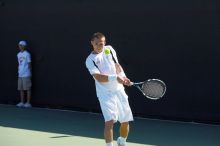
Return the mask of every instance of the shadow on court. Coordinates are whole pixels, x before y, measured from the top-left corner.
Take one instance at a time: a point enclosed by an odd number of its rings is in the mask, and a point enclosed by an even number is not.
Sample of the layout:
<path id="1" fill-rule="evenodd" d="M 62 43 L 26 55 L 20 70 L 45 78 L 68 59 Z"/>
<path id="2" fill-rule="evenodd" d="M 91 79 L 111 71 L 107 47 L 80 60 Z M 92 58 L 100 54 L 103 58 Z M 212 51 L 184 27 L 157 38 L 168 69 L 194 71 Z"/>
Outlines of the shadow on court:
<path id="1" fill-rule="evenodd" d="M 88 137 L 94 138 L 103 139 L 103 127 L 104 125 L 102 116 L 98 114 L 84 113 L 67 111 L 53 110 L 37 108 L 26 109 L 20 108 L 16 108 L 15 106 L 5 105 L 0 105 L 0 126 L 30 130 L 48 132 L 55 133 L 59 133 L 59 136 L 51 136 L 50 139 L 56 139 L 75 136 Z M 159 146 L 219 146 L 220 144 L 219 135 L 220 137 L 220 126 L 216 125 L 211 125 L 188 123 L 176 122 L 155 120 L 143 119 L 135 118 L 135 121 L 131 123 L 131 132 L 129 136 L 128 142 L 146 145 Z M 118 129 L 119 124 L 116 124 L 114 128 L 115 130 L 114 136 L 115 140 L 118 135 L 117 127 Z"/>

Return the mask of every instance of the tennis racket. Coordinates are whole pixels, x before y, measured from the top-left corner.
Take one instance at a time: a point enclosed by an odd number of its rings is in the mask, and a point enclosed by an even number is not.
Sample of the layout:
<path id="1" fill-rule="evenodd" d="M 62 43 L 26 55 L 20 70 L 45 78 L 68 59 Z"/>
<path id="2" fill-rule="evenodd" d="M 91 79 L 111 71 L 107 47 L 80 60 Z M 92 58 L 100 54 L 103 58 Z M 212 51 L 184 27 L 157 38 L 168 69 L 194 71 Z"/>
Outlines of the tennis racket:
<path id="1" fill-rule="evenodd" d="M 131 82 L 131 85 L 136 87 L 139 91 L 141 91 L 144 96 L 148 98 L 153 100 L 157 100 L 161 98 L 162 98 L 166 91 L 166 86 L 164 82 L 158 79 L 149 79 L 143 82 L 139 82 L 137 83 Z"/>

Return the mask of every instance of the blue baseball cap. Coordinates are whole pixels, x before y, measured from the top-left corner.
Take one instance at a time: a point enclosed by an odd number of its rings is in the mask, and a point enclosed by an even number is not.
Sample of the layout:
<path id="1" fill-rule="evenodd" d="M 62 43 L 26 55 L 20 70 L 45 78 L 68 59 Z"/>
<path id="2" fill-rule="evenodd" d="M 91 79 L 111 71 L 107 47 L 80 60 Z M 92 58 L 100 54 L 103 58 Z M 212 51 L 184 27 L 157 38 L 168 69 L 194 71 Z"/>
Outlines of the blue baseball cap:
<path id="1" fill-rule="evenodd" d="M 25 46 L 27 46 L 27 42 L 23 40 L 19 42 L 18 45 Z"/>

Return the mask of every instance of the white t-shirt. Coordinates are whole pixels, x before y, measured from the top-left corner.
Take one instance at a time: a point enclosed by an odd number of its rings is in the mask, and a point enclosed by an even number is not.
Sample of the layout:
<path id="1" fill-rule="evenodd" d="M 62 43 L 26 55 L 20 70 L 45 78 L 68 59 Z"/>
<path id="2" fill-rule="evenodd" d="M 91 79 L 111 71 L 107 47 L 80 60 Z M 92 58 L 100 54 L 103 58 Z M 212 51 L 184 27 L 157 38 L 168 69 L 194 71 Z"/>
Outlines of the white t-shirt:
<path id="1" fill-rule="evenodd" d="M 31 70 L 29 69 L 29 65 L 27 65 L 31 62 L 31 58 L 30 53 L 25 50 L 26 51 L 20 52 L 17 54 L 18 62 L 19 66 L 18 64 L 18 76 L 21 77 L 30 77 L 31 75 Z"/>
<path id="2" fill-rule="evenodd" d="M 94 54 L 92 53 L 87 57 L 86 62 L 86 66 L 88 69 L 91 75 L 96 74 L 112 75 L 116 75 L 116 72 L 115 63 L 113 60 L 111 53 L 105 54 L 104 50 L 106 49 L 110 49 L 117 63 L 118 63 L 118 61 L 116 53 L 114 49 L 110 46 L 104 46 L 103 50 L 102 52 L 98 54 Z M 101 97 L 106 97 L 109 92 L 115 92 L 119 90 L 124 89 L 124 86 L 117 81 L 117 80 L 105 82 L 98 82 L 95 78 L 96 90 L 97 96 L 103 98 Z"/>

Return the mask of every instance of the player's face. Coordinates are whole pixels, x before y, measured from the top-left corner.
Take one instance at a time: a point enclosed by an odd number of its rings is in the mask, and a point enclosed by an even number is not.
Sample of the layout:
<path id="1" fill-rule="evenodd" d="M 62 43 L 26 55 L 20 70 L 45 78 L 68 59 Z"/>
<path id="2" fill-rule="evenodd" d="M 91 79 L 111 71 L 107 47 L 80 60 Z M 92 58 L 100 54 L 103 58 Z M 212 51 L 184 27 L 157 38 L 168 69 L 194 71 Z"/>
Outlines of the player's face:
<path id="1" fill-rule="evenodd" d="M 93 38 L 95 39 L 91 41 L 92 47 L 93 45 L 94 52 L 98 54 L 98 53 L 102 52 L 104 45 L 105 47 L 106 40 L 105 42 L 105 37 L 101 37 L 103 38 Z"/>
<path id="2" fill-rule="evenodd" d="M 25 50 L 25 46 L 19 45 L 18 44 L 20 51 L 24 51 Z"/>

